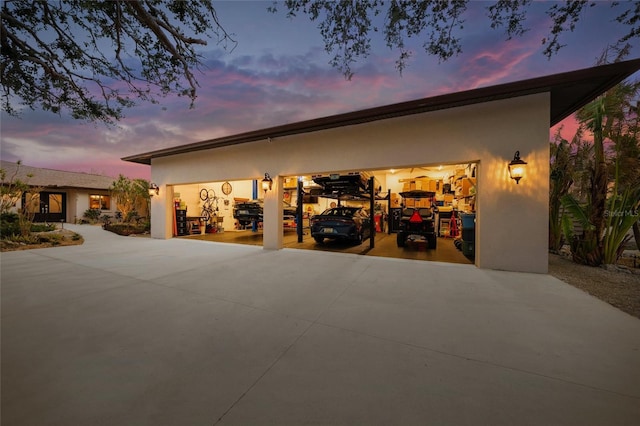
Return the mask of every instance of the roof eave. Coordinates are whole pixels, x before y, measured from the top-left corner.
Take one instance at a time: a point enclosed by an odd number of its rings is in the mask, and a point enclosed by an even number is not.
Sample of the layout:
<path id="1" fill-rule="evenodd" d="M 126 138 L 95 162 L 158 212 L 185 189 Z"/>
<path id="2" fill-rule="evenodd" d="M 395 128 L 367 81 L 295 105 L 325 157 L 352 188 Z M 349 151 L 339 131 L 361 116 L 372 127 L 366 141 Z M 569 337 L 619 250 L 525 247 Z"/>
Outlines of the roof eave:
<path id="1" fill-rule="evenodd" d="M 389 118 L 415 114 L 540 93 L 551 92 L 550 126 L 555 125 L 597 97 L 640 69 L 640 58 L 596 67 L 497 85 L 377 107 L 272 127 L 163 149 L 125 157 L 121 160 L 150 165 L 153 158 L 163 157 L 274 138 L 363 123 Z M 576 90 L 580 93 L 567 100 L 567 93 Z M 585 85 L 587 90 L 579 88 Z"/>

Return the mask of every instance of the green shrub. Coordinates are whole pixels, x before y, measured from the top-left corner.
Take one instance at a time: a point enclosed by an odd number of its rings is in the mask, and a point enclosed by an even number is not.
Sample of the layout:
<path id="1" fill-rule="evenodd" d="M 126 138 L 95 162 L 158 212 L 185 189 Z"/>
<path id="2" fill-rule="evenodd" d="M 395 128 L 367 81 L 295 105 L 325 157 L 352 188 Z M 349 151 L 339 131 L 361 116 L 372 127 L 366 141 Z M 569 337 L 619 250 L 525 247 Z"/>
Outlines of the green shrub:
<path id="1" fill-rule="evenodd" d="M 125 222 L 137 222 L 138 216 L 139 218 L 137 211 L 135 210 L 131 210 L 133 211 L 128 212 L 125 218 Z"/>
<path id="2" fill-rule="evenodd" d="M 0 237 L 5 238 L 16 235 L 20 235 L 20 231 L 19 218 L 18 214 L 14 213 L 2 213 L 0 216 Z"/>
<path id="3" fill-rule="evenodd" d="M 15 234 L 5 238 L 9 241 L 16 243 L 29 245 L 30 244 L 37 244 L 41 242 L 40 238 L 38 236 L 34 235 L 23 236 L 19 234 Z"/>
<path id="4" fill-rule="evenodd" d="M 31 232 L 45 232 L 54 231 L 56 228 L 56 226 L 52 224 L 32 224 L 30 228 Z"/>
<path id="5" fill-rule="evenodd" d="M 84 212 L 83 217 L 92 222 L 97 222 L 102 214 L 102 211 L 99 209 L 89 209 Z"/>
<path id="6" fill-rule="evenodd" d="M 127 236 L 133 234 L 141 234 L 146 233 L 147 229 L 144 225 L 140 225 L 123 223 L 110 223 L 103 225 L 103 228 L 108 231 L 115 233 L 119 235 Z"/>
<path id="7" fill-rule="evenodd" d="M 64 237 L 60 234 L 45 234 L 37 236 L 37 237 L 40 243 L 51 243 L 54 245 L 60 244 Z"/>

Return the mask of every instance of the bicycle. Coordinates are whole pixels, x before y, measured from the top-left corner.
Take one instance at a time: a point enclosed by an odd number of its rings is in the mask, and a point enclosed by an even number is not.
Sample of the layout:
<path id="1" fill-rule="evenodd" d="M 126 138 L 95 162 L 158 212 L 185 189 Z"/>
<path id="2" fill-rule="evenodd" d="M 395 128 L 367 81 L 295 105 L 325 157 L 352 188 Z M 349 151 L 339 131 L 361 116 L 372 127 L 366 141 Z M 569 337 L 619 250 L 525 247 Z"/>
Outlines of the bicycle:
<path id="1" fill-rule="evenodd" d="M 219 199 L 213 189 L 207 189 L 203 188 L 200 192 L 200 198 L 203 202 L 202 210 L 201 211 L 201 215 L 204 219 L 205 223 L 208 223 L 212 217 L 216 216 L 219 211 L 218 204 Z"/>

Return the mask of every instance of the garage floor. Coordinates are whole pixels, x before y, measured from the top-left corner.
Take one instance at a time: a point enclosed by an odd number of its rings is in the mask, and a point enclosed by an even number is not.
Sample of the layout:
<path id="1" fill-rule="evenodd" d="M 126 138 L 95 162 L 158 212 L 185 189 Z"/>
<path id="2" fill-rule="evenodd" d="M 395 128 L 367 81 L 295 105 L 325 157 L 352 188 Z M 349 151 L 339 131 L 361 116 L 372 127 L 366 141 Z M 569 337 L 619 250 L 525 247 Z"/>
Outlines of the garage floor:
<path id="1" fill-rule="evenodd" d="M 376 233 L 375 248 L 370 250 L 368 240 L 359 245 L 338 241 L 325 240 L 323 244 L 316 243 L 309 235 L 307 230 L 302 243 L 297 243 L 297 233 L 293 230 L 286 230 L 284 236 L 283 243 L 285 248 L 338 252 L 395 258 L 436 261 L 441 262 L 465 264 L 473 264 L 473 260 L 468 258 L 456 249 L 452 238 L 439 238 L 437 249 L 432 251 L 421 246 L 397 248 L 395 234 Z M 241 231 L 226 231 L 222 233 L 199 235 L 193 235 L 179 238 L 184 238 L 220 242 L 255 245 L 262 245 L 263 236 L 261 231 L 254 232 L 249 230 Z"/>

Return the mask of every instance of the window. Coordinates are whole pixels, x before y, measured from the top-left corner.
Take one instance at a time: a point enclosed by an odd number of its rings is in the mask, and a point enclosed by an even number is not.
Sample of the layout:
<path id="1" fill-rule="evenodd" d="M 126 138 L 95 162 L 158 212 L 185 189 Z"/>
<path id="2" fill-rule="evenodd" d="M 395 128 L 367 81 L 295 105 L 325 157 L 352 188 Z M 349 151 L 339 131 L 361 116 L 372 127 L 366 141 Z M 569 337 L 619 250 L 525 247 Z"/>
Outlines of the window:
<path id="1" fill-rule="evenodd" d="M 110 196 L 106 195 L 90 195 L 90 209 L 110 210 Z"/>
<path id="2" fill-rule="evenodd" d="M 40 193 L 25 193 L 23 199 L 23 209 L 29 213 L 40 213 Z"/>
<path id="3" fill-rule="evenodd" d="M 51 213 L 62 213 L 63 211 L 62 207 L 63 207 L 62 194 L 58 193 L 54 194 L 48 194 L 49 201 L 48 208 L 48 212 Z"/>

